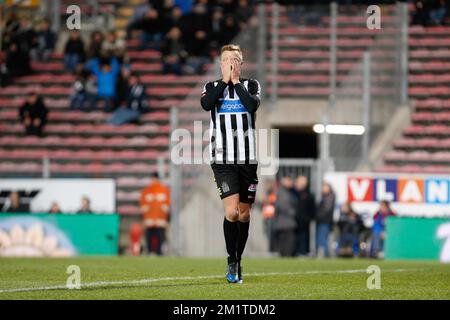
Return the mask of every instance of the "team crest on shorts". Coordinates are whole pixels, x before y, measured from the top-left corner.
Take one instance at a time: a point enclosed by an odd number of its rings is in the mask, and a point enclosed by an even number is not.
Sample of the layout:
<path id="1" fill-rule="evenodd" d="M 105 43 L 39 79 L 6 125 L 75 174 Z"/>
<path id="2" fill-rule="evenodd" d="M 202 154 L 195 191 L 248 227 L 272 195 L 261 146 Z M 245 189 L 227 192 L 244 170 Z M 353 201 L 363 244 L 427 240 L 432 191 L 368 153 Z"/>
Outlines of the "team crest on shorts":
<path id="1" fill-rule="evenodd" d="M 221 187 L 223 192 L 225 193 L 230 191 L 230 189 L 229 185 L 225 182 L 223 182 Z"/>
<path id="2" fill-rule="evenodd" d="M 257 185 L 255 184 L 251 184 L 248 189 L 248 191 L 252 192 L 256 192 L 257 189 Z"/>

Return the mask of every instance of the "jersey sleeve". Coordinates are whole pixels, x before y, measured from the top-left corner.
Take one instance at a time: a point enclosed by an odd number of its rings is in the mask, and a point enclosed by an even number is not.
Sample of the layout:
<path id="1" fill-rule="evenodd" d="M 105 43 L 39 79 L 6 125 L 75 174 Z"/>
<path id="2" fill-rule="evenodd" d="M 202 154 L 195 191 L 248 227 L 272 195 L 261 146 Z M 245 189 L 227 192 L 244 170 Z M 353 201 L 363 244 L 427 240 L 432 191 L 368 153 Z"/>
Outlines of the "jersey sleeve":
<path id="1" fill-rule="evenodd" d="M 220 81 L 206 83 L 203 89 L 201 96 L 201 104 L 202 108 L 206 111 L 209 111 L 213 109 L 217 102 L 227 85 L 226 83 L 220 80 Z"/>
<path id="2" fill-rule="evenodd" d="M 248 79 L 247 91 L 242 83 L 235 85 L 235 89 L 242 103 L 248 112 L 252 113 L 256 112 L 259 107 L 260 103 L 260 99 L 261 89 L 260 85 L 258 81 L 254 79 Z"/>

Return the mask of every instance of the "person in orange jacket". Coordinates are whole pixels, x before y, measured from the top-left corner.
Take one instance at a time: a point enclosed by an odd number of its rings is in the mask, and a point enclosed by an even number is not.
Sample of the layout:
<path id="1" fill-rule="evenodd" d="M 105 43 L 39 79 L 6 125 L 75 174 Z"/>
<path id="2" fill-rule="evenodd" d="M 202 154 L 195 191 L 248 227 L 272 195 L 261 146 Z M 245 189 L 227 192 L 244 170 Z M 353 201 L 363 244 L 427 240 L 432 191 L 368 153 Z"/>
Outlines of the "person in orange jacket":
<path id="1" fill-rule="evenodd" d="M 275 249 L 275 245 L 273 227 L 272 229 L 273 223 L 273 219 L 275 212 L 275 204 L 276 200 L 277 184 L 275 180 L 270 188 L 267 195 L 263 201 L 262 210 L 264 225 L 264 227 L 269 244 L 269 251 L 274 253 Z"/>
<path id="2" fill-rule="evenodd" d="M 153 173 L 148 186 L 142 191 L 140 199 L 140 205 L 143 216 L 143 222 L 145 230 L 145 236 L 148 253 L 154 252 L 160 256 L 162 253 L 161 248 L 165 238 L 165 231 L 169 223 L 170 195 L 169 189 L 159 181 L 157 173 Z"/>

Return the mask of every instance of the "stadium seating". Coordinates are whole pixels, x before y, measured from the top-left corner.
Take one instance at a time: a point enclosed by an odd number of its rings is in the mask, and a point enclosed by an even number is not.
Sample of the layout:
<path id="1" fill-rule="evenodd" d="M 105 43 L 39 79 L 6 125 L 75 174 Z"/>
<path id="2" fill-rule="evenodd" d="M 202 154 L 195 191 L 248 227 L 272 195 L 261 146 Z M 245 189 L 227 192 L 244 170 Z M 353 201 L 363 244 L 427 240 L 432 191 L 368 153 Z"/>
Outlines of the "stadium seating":
<path id="1" fill-rule="evenodd" d="M 403 137 L 393 142 L 393 149 L 384 156 L 384 165 L 378 168 L 377 171 L 397 172 L 407 172 L 448 173 L 450 169 L 449 147 L 450 129 L 450 26 L 425 27 L 419 26 L 411 26 L 409 32 L 409 94 L 414 110 L 411 119 L 413 125 L 403 130 Z M 280 18 L 280 38 L 279 93 L 281 97 L 300 98 L 310 97 L 314 98 L 325 97 L 329 94 L 329 47 L 329 28 L 312 26 L 295 26 L 282 14 Z M 346 72 L 362 58 L 364 49 L 374 43 L 374 38 L 366 29 L 364 17 L 339 16 L 338 20 L 337 77 L 338 84 L 344 79 L 349 79 Z M 383 23 L 388 29 L 391 21 L 389 16 L 383 16 Z M 393 68 L 389 63 L 377 64 L 377 68 Z M 322 26 L 328 26 L 329 17 L 321 17 Z M 383 56 L 383 52 L 374 51 L 373 57 Z M 349 88 L 348 93 L 359 94 L 357 89 Z M 356 75 L 351 75 L 356 83 L 358 79 Z M 382 92 L 377 87 L 371 92 Z M 392 31 L 383 29 L 384 34 Z M 267 52 L 267 57 L 271 57 L 271 52 Z M 269 76 L 268 83 L 272 82 Z M 388 38 L 385 43 L 390 43 Z"/>
<path id="2" fill-rule="evenodd" d="M 183 113 L 183 106 L 198 106 L 198 99 L 189 95 L 201 91 L 202 76 L 178 76 L 161 74 L 160 53 L 154 50 L 138 51 L 138 41 L 131 40 L 127 42 L 132 71 L 141 75 L 143 82 L 147 85 L 152 112 L 143 116 L 139 125 L 133 124 L 115 127 L 105 124 L 110 115 L 98 110 L 87 113 L 70 110 L 68 100 L 74 78 L 64 70 L 61 54 L 53 54 L 49 62 L 33 64 L 34 74 L 16 80 L 14 84 L 0 90 L 0 175 L 4 177 L 38 177 L 42 175 L 42 158 L 49 157 L 51 177 L 111 177 L 116 179 L 118 212 L 122 214 L 139 214 L 137 203 L 139 192 L 147 183 L 150 172 L 156 169 L 157 157 L 168 158 L 170 107 L 179 107 L 181 119 L 189 119 L 189 112 Z M 410 31 L 410 86 L 409 91 L 415 110 L 412 116 L 413 125 L 403 130 L 403 137 L 393 142 L 393 150 L 384 155 L 385 164 L 376 170 L 386 172 L 409 172 L 450 173 L 450 75 L 450 27 L 431 27 L 427 28 L 414 26 Z M 282 8 L 280 20 L 280 34 L 279 93 L 281 98 L 326 98 L 329 92 L 329 28 L 310 26 L 300 27 L 291 23 Z M 339 20 L 338 59 L 337 81 L 342 81 L 347 76 L 347 71 L 360 61 L 364 51 L 374 40 L 365 27 L 365 18 L 340 16 Z M 50 109 L 49 122 L 45 130 L 46 136 L 42 138 L 21 136 L 22 128 L 18 121 L 18 109 L 27 93 L 38 90 L 45 98 L 46 105 Z M 123 28 L 132 11 L 129 6 L 117 8 L 118 16 L 116 26 Z M 102 9 L 109 10 L 118 1 L 102 1 Z M 270 92 L 271 77 L 268 76 L 266 90 Z M 387 62 L 379 66 L 388 69 L 394 67 Z M 327 25 L 329 18 L 323 16 L 321 23 Z M 252 70 L 257 67 L 250 63 L 246 66 Z M 267 59 L 272 54 L 268 50 Z"/>

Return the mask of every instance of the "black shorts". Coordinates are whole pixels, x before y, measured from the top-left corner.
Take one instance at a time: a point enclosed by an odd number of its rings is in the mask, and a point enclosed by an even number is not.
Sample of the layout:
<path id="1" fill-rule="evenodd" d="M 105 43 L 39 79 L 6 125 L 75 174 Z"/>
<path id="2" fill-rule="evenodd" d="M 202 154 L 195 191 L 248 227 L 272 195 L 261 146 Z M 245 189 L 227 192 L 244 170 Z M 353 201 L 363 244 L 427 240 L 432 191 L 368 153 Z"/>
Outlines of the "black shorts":
<path id="1" fill-rule="evenodd" d="M 220 164 L 212 163 L 211 167 L 213 171 L 216 184 L 221 199 L 223 199 L 234 194 L 239 194 L 240 202 L 252 204 L 255 200 L 258 181 L 257 174 L 257 164 Z"/>

